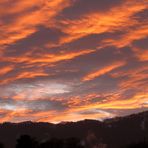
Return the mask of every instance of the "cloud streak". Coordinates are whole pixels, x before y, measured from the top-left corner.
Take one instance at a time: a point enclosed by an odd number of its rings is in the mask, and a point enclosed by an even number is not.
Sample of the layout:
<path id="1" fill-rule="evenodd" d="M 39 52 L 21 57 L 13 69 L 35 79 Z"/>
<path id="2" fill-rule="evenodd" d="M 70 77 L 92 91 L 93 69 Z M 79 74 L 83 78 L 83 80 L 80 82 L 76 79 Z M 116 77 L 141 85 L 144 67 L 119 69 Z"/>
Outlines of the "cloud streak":
<path id="1" fill-rule="evenodd" d="M 54 122 L 83 120 L 87 118 L 100 120 L 132 113 L 147 110 L 148 94 L 148 44 L 148 27 L 147 14 L 148 4 L 147 0 L 137 0 L 133 1 L 127 0 L 123 1 L 119 0 L 106 0 L 102 1 L 94 0 L 90 1 L 76 0 L 59 0 L 49 1 L 35 0 L 9 1 L 1 0 L 0 3 L 0 59 L 0 122 L 10 121 L 17 122 L 28 120 Z"/>

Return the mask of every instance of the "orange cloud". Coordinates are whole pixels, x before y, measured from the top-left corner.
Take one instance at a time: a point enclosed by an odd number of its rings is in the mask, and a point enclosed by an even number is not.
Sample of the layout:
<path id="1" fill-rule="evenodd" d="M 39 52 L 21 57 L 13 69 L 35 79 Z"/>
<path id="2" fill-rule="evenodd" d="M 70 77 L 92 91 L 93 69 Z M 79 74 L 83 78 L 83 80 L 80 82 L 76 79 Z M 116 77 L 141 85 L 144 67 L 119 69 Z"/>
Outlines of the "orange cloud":
<path id="1" fill-rule="evenodd" d="M 102 42 L 102 44 L 105 44 L 109 46 L 110 45 L 117 46 L 115 47 L 121 48 L 127 46 L 131 46 L 132 42 L 146 37 L 148 36 L 148 22 L 144 22 L 144 23 L 143 25 L 140 21 L 140 23 L 136 25 L 139 26 L 135 29 L 133 29 L 127 30 L 129 31 L 124 34 L 119 37 L 121 38 L 113 39 L 107 39 Z"/>
<path id="2" fill-rule="evenodd" d="M 106 112 L 102 113 L 93 113 L 93 117 L 92 114 L 88 114 L 74 113 L 70 112 L 72 113 L 67 112 L 63 112 L 61 115 L 57 116 L 56 115 L 54 116 L 47 117 L 38 119 L 37 121 L 42 121 L 46 122 L 59 123 L 62 121 L 66 121 L 66 122 L 70 121 L 74 121 L 72 122 L 86 119 L 95 119 L 93 120 L 97 119 L 101 119 L 99 120 L 106 118 L 115 116 L 113 114 L 109 113 L 104 113 Z"/>
<path id="3" fill-rule="evenodd" d="M 41 72 L 24 72 L 22 73 L 15 78 L 17 79 L 28 78 L 32 78 L 40 76 L 48 76 L 48 74 Z"/>
<path id="4" fill-rule="evenodd" d="M 14 75 L 16 76 L 6 78 L 6 79 L 0 81 L 2 85 L 3 84 L 6 84 L 16 80 L 23 79 L 27 79 L 39 77 L 47 76 L 50 74 L 45 73 L 40 70 L 36 71 L 32 71 L 28 72 L 30 71 L 23 72 L 19 72 L 21 73 Z M 7 71 L 3 71 L 2 75 L 3 73 L 3 75 L 10 72 L 12 69 L 7 68 L 9 69 L 6 68 Z"/>
<path id="5" fill-rule="evenodd" d="M 0 69 L 0 74 L 1 76 L 6 74 L 13 70 L 13 66 L 6 66 L 8 67 L 4 67 Z"/>
<path id="6" fill-rule="evenodd" d="M 124 65 L 125 65 L 125 62 L 116 62 L 118 63 L 114 63 L 111 65 L 106 66 L 101 69 L 98 70 L 94 72 L 92 72 L 84 77 L 83 80 L 83 81 L 87 81 L 92 80 L 96 78 L 109 72 Z"/>
<path id="7" fill-rule="evenodd" d="M 138 94 L 136 95 L 132 98 L 131 98 L 124 100 L 119 99 L 121 100 L 119 100 L 108 102 L 105 104 L 95 105 L 98 107 L 102 109 L 134 109 L 143 107 L 143 105 L 147 100 L 148 94 Z"/>
<path id="8" fill-rule="evenodd" d="M 76 57 L 84 55 L 95 52 L 95 50 L 87 49 L 86 50 L 74 52 L 68 52 L 70 53 L 63 52 L 65 53 L 52 54 L 42 55 L 38 58 L 32 56 L 31 57 L 32 53 L 28 53 L 24 56 L 20 57 L 8 57 L 8 59 L 7 59 L 3 57 L 1 57 L 2 59 L 2 61 L 12 61 L 14 63 L 21 63 L 25 62 L 30 64 L 39 63 L 48 63 L 50 64 L 62 61 L 70 60 L 76 58 Z"/>
<path id="9" fill-rule="evenodd" d="M 23 117 L 28 113 L 31 111 L 24 108 L 20 108 L 22 109 L 16 109 L 12 110 L 8 109 L 1 109 L 0 111 L 1 115 L 5 114 L 5 116 L 0 118 L 0 122 L 8 122 L 13 120 L 13 118 L 18 117 Z"/>
<path id="10" fill-rule="evenodd" d="M 133 15 L 137 13 L 143 11 L 141 10 L 147 9 L 146 1 L 144 0 L 139 2 L 137 1 L 125 1 L 124 4 L 118 6 L 113 8 L 109 11 L 100 13 L 98 11 L 96 14 L 96 12 L 89 14 L 87 14 L 80 19 L 78 20 L 66 20 L 62 21 L 62 22 L 65 27 L 66 28 L 62 28 L 69 36 L 70 37 L 61 39 L 61 42 L 69 42 L 76 39 L 80 38 L 87 35 L 95 33 L 96 34 L 100 34 L 106 32 L 114 32 L 118 30 L 121 30 L 129 28 L 132 26 L 136 25 L 137 23 L 136 19 L 132 18 Z"/>
<path id="11" fill-rule="evenodd" d="M 95 50 L 83 50 L 85 51 L 74 52 L 58 54 L 54 54 L 42 55 L 44 56 L 39 58 L 27 57 L 28 56 L 21 57 L 17 57 L 13 58 L 11 57 L 7 59 L 5 57 L 1 59 L 3 60 L 1 61 L 12 61 L 14 63 L 22 63 L 24 62 L 33 66 L 34 64 L 38 63 L 38 64 L 40 63 L 39 67 L 44 65 L 44 66 L 48 64 L 48 66 L 53 66 L 53 64 L 59 62 L 64 61 L 71 60 L 77 57 L 91 53 L 95 52 Z M 44 73 L 43 71 L 39 69 L 40 70 L 34 71 L 28 71 L 24 72 L 24 71 L 19 73 L 12 77 L 9 77 L 4 80 L 0 80 L 1 84 L 6 84 L 13 81 L 20 79 L 27 78 L 33 78 L 41 76 L 49 76 L 49 74 L 48 73 Z M 3 75 L 11 71 L 13 69 L 11 68 L 4 68 L 3 72 L 1 72 Z"/>
<path id="12" fill-rule="evenodd" d="M 68 53 L 60 54 L 54 54 L 56 55 L 52 54 L 47 55 L 44 57 L 39 58 L 41 59 L 33 59 L 29 62 L 32 63 L 54 63 L 62 61 L 69 60 L 73 59 L 79 56 L 85 55 L 96 51 L 92 50 L 89 50 L 85 49 L 87 50 L 81 51 Z"/>
<path id="13" fill-rule="evenodd" d="M 140 48 L 139 48 L 132 46 L 131 47 L 133 51 L 134 51 L 137 58 L 141 61 L 148 61 L 148 50 Z"/>
<path id="14" fill-rule="evenodd" d="M 142 49 L 142 47 L 135 47 L 134 42 L 148 37 L 148 24 L 147 19 L 143 18 L 143 14 L 147 8 L 147 0 L 137 0 L 133 1 L 127 0 L 105 11 L 98 11 L 86 12 L 78 18 L 69 20 L 64 15 L 63 10 L 68 7 L 69 10 L 75 3 L 75 1 L 65 0 L 30 0 L 16 0 L 11 6 L 9 1 L 0 0 L 0 4 L 2 7 L 0 10 L 0 33 L 1 31 L 0 42 L 1 47 L 0 54 L 0 65 L 5 65 L 0 70 L 0 98 L 4 99 L 0 103 L 1 108 L 0 113 L 1 117 L 0 122 L 9 121 L 17 122 L 26 120 L 58 122 L 63 121 L 72 121 L 81 120 L 86 118 L 95 119 L 102 119 L 116 116 L 108 110 L 125 110 L 140 109 L 148 107 L 148 96 L 147 79 L 148 75 L 147 70 L 148 53 L 146 49 Z M 115 62 L 115 60 L 109 59 L 110 63 L 104 63 L 106 66 L 99 68 L 95 67 L 98 61 L 96 55 L 100 56 L 98 51 L 103 50 L 102 54 L 110 54 L 110 52 L 116 52 L 116 56 L 126 56 L 122 58 L 128 61 L 119 60 Z M 45 39 L 39 36 L 35 36 L 43 30 L 37 30 L 41 28 L 39 27 L 48 29 L 53 31 L 58 30 L 61 34 L 57 34 L 58 42 L 48 42 L 48 34 L 50 31 L 45 34 L 46 42 L 37 42 Z M 42 105 L 48 101 L 51 106 L 45 110 L 34 109 L 30 104 L 36 101 L 45 101 Z M 102 79 L 102 83 L 110 85 L 102 89 L 97 81 L 90 81 L 105 74 L 107 78 Z M 59 111 L 56 105 L 54 106 L 51 102 L 57 101 L 62 106 Z M 116 50 L 108 52 L 104 52 L 106 46 Z M 19 108 L 8 103 L 12 103 L 21 102 Z M 53 75 L 55 80 L 58 84 L 51 83 Z M 93 70 L 89 71 L 90 67 L 87 67 L 88 62 Z M 26 101 L 30 101 L 29 104 L 21 104 Z M 81 49 L 81 42 L 86 46 Z M 88 42 L 89 48 L 85 42 L 86 37 Z M 66 62 L 73 63 L 68 67 Z M 54 34 L 49 37 L 54 39 Z M 93 42 L 91 48 L 89 42 Z M 92 41 L 97 42 L 98 36 L 98 41 L 97 45 Z M 112 80 L 108 83 L 110 76 Z M 99 59 L 103 63 L 105 60 Z M 93 40 L 92 36 L 97 37 Z M 33 35 L 33 44 L 32 41 L 32 33 Z M 112 58 L 113 54 L 108 57 Z M 78 57 L 78 60 L 73 60 Z M 28 78 L 28 81 L 23 80 Z M 9 68 L 7 64 L 11 65 Z"/>
<path id="15" fill-rule="evenodd" d="M 130 109 L 136 109 L 141 108 L 145 106 L 146 106 L 147 100 L 148 102 L 147 96 L 148 98 L 148 94 L 146 93 L 137 93 L 136 95 L 131 98 L 126 99 L 118 98 L 119 96 L 120 98 L 120 93 L 117 97 L 114 93 L 112 97 L 107 99 L 107 101 L 103 101 L 92 103 L 87 104 L 83 105 L 81 104 L 73 107 L 73 109 L 71 106 L 70 112 L 78 112 L 87 110 L 91 109 L 89 110 L 97 109 L 101 110 L 108 109 L 116 110 L 117 109 L 123 109 L 121 110 L 127 109 L 125 110 Z M 113 97 L 115 96 L 116 98 Z M 99 101 L 99 98 L 98 99 Z"/>
<path id="16" fill-rule="evenodd" d="M 129 79 L 123 81 L 118 85 L 123 89 L 134 88 L 145 89 L 146 86 L 147 88 L 146 81 L 141 81 L 148 77 L 148 73 L 146 72 L 147 70 L 147 66 L 144 66 L 140 68 L 132 71 L 132 70 L 127 72 L 126 74 L 125 72 L 125 76 L 127 74 L 129 78 Z M 123 74 L 119 75 L 122 76 L 122 75 Z"/>
<path id="17" fill-rule="evenodd" d="M 10 44 L 15 42 L 21 39 L 25 38 L 33 33 L 37 31 L 37 29 L 36 27 L 40 25 L 48 26 L 48 27 L 53 25 L 54 20 L 53 17 L 57 15 L 61 10 L 70 5 L 70 2 L 66 0 L 45 1 L 44 2 L 41 0 L 35 0 L 31 1 L 27 0 L 22 0 L 21 2 L 19 1 L 15 2 L 15 4 L 10 7 L 9 6 L 9 4 L 4 5 L 3 10 L 2 8 L 0 17 L 4 16 L 5 14 L 8 20 L 9 18 L 10 20 L 9 15 L 14 15 L 14 20 L 9 23 L 4 23 L 6 22 L 1 21 L 1 29 L 0 27 L 1 34 L 0 41 L 0 45 Z M 6 13 L 5 12 L 6 9 L 9 11 Z M 15 16 L 15 13 L 17 13 L 17 16 Z M 7 9 L 8 6 L 9 8 Z M 27 11 L 28 8 L 28 13 Z M 8 16 L 6 15 L 7 14 L 8 14 Z M 29 10 L 30 8 L 30 12 Z M 32 8 L 32 12 L 31 10 Z"/>
<path id="18" fill-rule="evenodd" d="M 19 110 L 19 109 L 13 110 L 15 111 L 5 110 L 0 110 L 1 113 L 8 113 L 2 118 L 1 118 L 0 122 L 8 121 L 12 121 L 16 122 L 20 121 L 24 121 L 29 118 L 28 117 L 34 121 L 51 122 L 55 123 L 63 121 L 76 121 L 86 119 L 101 119 L 108 118 L 116 116 L 116 113 L 111 113 L 107 111 L 108 109 L 115 110 L 121 109 L 122 110 L 135 109 L 139 109 L 143 107 L 147 107 L 148 98 L 147 100 L 148 94 L 138 93 L 136 95 L 131 98 L 125 99 L 121 100 L 123 99 L 116 98 L 116 99 L 112 96 L 114 98 L 109 99 L 106 101 L 97 102 L 95 103 L 89 102 L 86 104 L 79 104 L 72 106 L 66 110 L 64 111 L 60 111 L 60 115 L 58 111 L 53 110 L 49 111 L 44 111 L 34 112 L 31 110 L 23 108 Z"/>

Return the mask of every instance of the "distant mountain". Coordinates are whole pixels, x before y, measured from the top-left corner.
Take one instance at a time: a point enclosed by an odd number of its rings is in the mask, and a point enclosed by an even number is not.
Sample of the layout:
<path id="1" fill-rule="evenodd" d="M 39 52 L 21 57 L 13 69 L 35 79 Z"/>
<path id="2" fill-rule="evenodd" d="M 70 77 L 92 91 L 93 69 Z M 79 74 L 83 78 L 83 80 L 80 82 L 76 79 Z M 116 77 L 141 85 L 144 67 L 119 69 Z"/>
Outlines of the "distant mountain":
<path id="1" fill-rule="evenodd" d="M 75 122 L 69 122 L 56 124 L 40 122 L 33 122 L 29 121 L 20 123 L 6 123 L 0 124 L 0 142 L 2 142 L 5 146 L 5 148 L 14 148 L 16 144 L 16 139 L 20 137 L 20 135 L 27 134 L 31 136 L 31 137 L 35 137 L 38 141 L 45 141 L 53 137 L 65 139 L 65 138 L 74 137 L 81 139 L 82 142 L 97 143 L 102 143 L 107 145 L 107 148 L 123 148 L 127 145 L 131 143 L 134 143 L 146 140 L 148 140 L 148 110 L 147 112 L 143 112 L 138 114 L 134 114 L 129 116 L 123 117 L 119 117 L 111 119 L 108 119 L 102 122 L 95 120 L 86 120 Z"/>

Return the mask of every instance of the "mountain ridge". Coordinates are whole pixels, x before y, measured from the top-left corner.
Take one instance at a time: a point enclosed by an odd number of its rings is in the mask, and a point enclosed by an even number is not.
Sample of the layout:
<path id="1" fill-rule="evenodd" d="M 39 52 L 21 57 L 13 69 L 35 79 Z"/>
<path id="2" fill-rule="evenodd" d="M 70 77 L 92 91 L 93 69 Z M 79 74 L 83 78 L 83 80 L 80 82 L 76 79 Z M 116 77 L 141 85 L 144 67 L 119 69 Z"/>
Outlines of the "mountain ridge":
<path id="1" fill-rule="evenodd" d="M 52 137 L 63 139 L 67 138 L 74 137 L 84 140 L 93 135 L 93 136 L 99 143 L 100 139 L 104 143 L 108 145 L 108 147 L 106 148 L 119 148 L 125 145 L 139 141 L 141 141 L 145 139 L 148 140 L 148 111 L 147 111 L 136 114 L 133 114 L 128 116 L 122 117 L 118 117 L 111 119 L 107 119 L 103 121 L 100 121 L 87 119 L 75 122 L 60 123 L 56 124 L 45 122 L 33 122 L 29 121 L 18 123 L 14 123 L 8 122 L 1 124 L 0 125 L 0 142 L 4 143 L 5 147 L 6 148 L 14 148 L 16 143 L 16 139 L 21 136 L 20 135 L 26 134 L 36 138 L 39 141 L 47 139 L 54 138 Z"/>

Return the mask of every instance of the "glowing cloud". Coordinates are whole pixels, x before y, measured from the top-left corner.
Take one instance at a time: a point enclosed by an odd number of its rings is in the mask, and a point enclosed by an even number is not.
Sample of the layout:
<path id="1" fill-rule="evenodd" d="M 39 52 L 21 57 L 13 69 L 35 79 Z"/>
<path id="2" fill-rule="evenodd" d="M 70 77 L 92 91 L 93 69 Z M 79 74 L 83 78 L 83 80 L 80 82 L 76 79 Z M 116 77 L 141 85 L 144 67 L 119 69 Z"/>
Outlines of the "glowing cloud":
<path id="1" fill-rule="evenodd" d="M 86 118 L 102 120 L 108 118 L 132 113 L 148 109 L 148 24 L 147 15 L 148 4 L 147 0 L 137 0 L 133 1 L 129 0 L 112 0 L 107 2 L 99 0 L 72 0 L 74 1 L 66 0 L 16 0 L 11 3 L 11 0 L 0 0 L 0 30 L 1 34 L 0 39 L 0 122 L 9 121 L 18 122 L 27 120 L 56 122 L 81 120 Z"/>
<path id="2" fill-rule="evenodd" d="M 117 62 L 119 63 L 114 63 L 111 65 L 104 67 L 101 69 L 89 74 L 83 78 L 83 81 L 88 81 L 100 76 L 105 74 L 115 69 L 124 65 L 126 63 L 124 62 Z"/>

